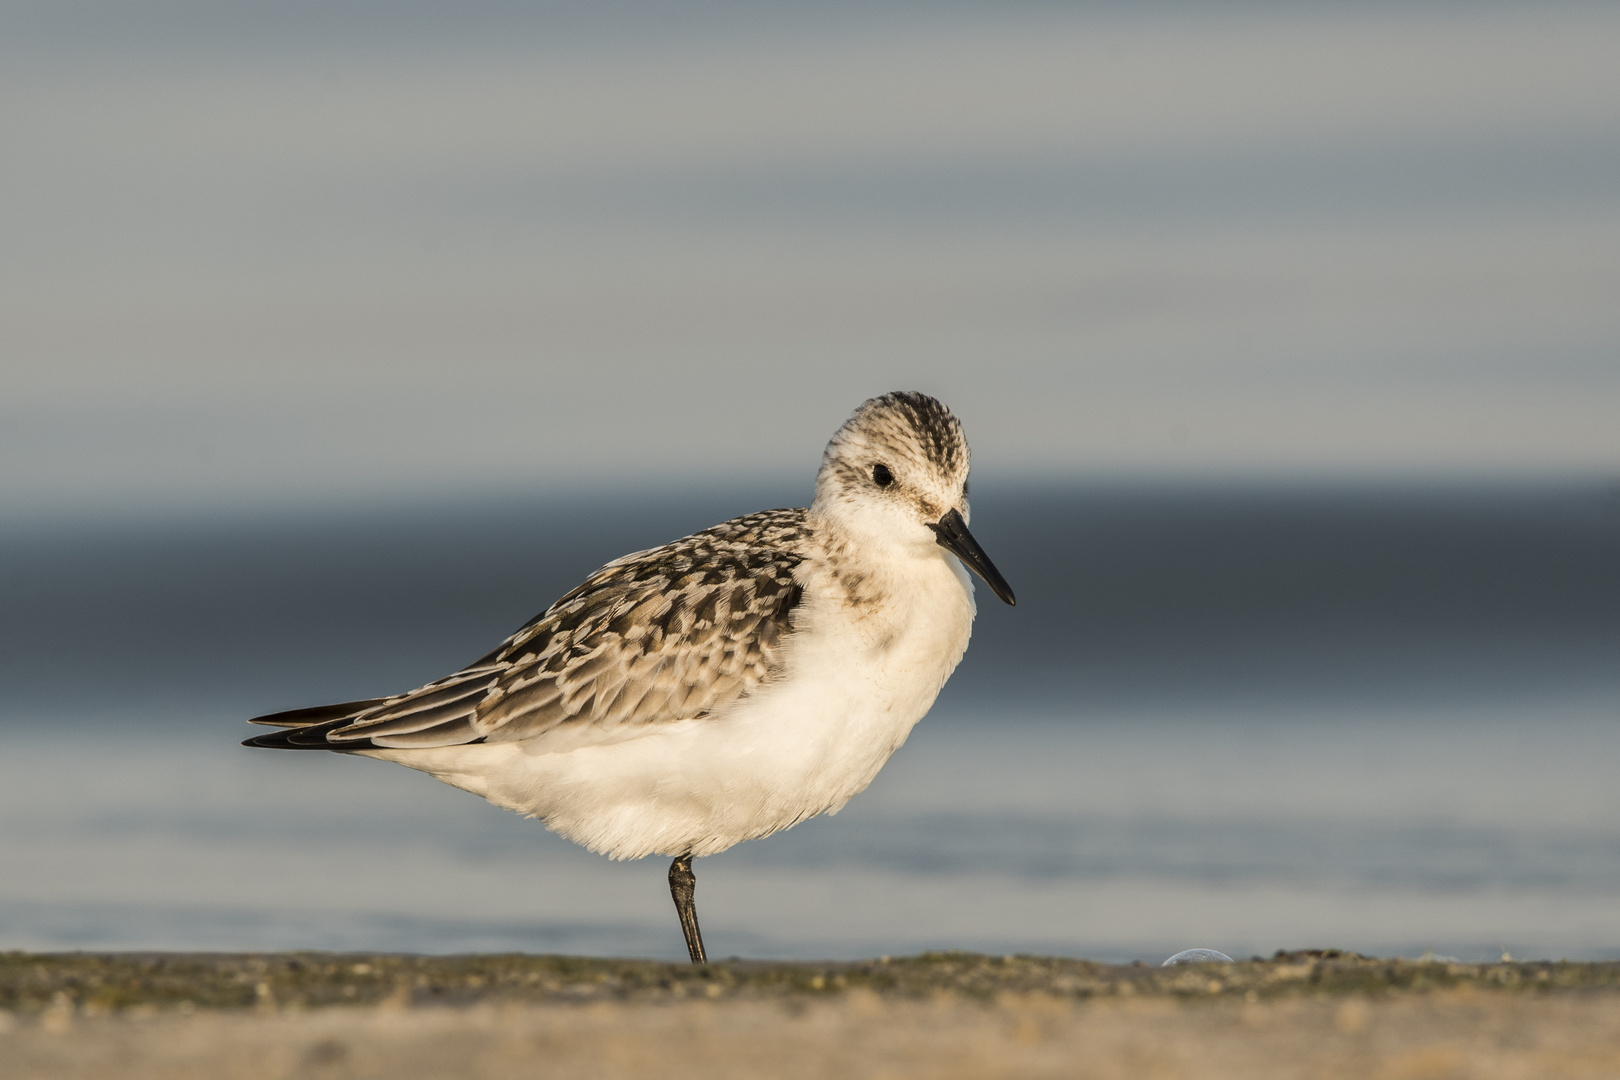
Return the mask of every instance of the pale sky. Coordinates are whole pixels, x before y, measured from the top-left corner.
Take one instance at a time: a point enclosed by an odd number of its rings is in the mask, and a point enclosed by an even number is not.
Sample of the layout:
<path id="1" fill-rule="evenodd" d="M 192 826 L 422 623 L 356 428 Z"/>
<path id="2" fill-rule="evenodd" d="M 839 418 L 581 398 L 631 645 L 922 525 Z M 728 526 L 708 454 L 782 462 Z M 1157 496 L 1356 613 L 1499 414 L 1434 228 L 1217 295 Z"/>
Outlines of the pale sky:
<path id="1" fill-rule="evenodd" d="M 1620 8 L 1601 4 L 852 6 L 809 16 L 764 5 L 698 5 L 683 22 L 657 4 L 595 7 L 125 4 L 65 1 L 0 7 L 0 499 L 16 513 L 448 492 L 811 473 L 830 431 L 867 395 L 902 387 L 936 392 L 964 418 L 980 469 L 1006 475 L 1494 474 L 1620 468 Z"/>

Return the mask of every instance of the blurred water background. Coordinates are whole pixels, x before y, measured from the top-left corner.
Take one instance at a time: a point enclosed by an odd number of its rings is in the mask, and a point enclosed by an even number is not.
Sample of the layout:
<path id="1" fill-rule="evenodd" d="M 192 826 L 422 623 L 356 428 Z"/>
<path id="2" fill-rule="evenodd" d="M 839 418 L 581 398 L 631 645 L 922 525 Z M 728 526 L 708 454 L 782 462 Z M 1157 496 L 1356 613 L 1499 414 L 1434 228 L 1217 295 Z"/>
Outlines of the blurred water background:
<path id="1" fill-rule="evenodd" d="M 956 948 L 1156 959 L 1195 945 L 1240 955 L 1313 945 L 1412 955 L 1616 957 L 1620 943 L 1620 67 L 1620 13 L 1605 4 L 763 4 L 248 3 L 23 1 L 0 6 L 0 948 L 516 949 L 680 957 L 662 860 L 613 865 L 467 795 L 383 762 L 239 749 L 247 715 L 407 688 L 478 656 L 602 562 L 760 507 L 804 504 L 821 445 L 861 398 L 901 386 L 937 393 L 963 417 L 975 449 L 974 530 L 1019 593 L 1016 610 L 985 602 L 967 658 L 909 744 L 844 812 L 699 863 L 701 908 L 713 955 L 826 957 Z"/>
<path id="2" fill-rule="evenodd" d="M 702 862 L 704 915 L 721 955 L 841 956 L 947 947 L 1153 957 L 1193 941 L 1244 954 L 1299 944 L 1409 953 L 1611 955 L 1620 927 L 1620 786 L 1613 783 L 1620 738 L 1620 494 L 1600 483 L 1528 487 L 993 487 L 977 498 L 976 531 L 1021 593 L 1017 609 L 985 604 L 970 652 L 933 712 L 872 788 L 840 814 Z M 6 750 L 0 770 L 5 876 L 0 931 L 9 945 L 528 949 L 677 955 L 660 861 L 612 865 L 472 797 L 382 762 L 239 749 L 246 715 L 417 685 L 478 655 L 611 554 L 647 546 L 751 507 L 803 501 L 804 484 L 687 496 L 628 490 L 615 498 L 445 503 L 382 514 L 269 517 L 6 536 Z"/>

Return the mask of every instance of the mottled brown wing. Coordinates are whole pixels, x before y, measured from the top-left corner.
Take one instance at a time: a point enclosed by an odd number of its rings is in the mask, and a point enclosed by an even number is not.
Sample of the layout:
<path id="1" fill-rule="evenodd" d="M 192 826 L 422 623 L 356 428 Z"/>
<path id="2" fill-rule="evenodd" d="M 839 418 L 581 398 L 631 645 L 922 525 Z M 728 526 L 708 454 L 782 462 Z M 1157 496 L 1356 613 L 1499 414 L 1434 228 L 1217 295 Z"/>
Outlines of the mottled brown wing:
<path id="1" fill-rule="evenodd" d="M 804 510 L 766 512 L 728 522 L 661 548 L 630 555 L 605 566 L 485 658 L 451 676 L 348 717 L 284 739 L 290 746 L 409 748 L 529 739 L 566 723 L 588 723 L 604 729 L 702 716 L 743 696 L 778 674 L 800 592 L 792 571 L 803 560 Z"/>

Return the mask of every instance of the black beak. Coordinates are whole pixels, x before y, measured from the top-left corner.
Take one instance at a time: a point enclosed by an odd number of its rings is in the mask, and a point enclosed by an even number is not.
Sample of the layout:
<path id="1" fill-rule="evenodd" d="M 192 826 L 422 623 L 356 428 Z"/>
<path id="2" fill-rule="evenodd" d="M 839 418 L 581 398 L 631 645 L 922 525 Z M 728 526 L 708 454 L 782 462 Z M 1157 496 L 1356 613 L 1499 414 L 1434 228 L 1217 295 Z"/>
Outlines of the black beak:
<path id="1" fill-rule="evenodd" d="M 998 597 L 1010 606 L 1016 603 L 1013 591 L 969 531 L 960 513 L 953 508 L 943 516 L 938 523 L 928 525 L 936 533 L 937 543 L 958 557 L 963 564 L 984 580 Z"/>

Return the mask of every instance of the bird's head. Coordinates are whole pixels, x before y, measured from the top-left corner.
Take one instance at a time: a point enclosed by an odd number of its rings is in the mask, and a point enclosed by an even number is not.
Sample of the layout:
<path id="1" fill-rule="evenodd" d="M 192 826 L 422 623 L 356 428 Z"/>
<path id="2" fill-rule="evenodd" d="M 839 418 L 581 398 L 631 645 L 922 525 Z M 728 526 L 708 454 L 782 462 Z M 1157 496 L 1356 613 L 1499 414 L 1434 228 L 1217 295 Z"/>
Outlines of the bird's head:
<path id="1" fill-rule="evenodd" d="M 865 401 L 829 441 L 817 478 L 815 509 L 867 543 L 942 546 L 980 576 L 1005 603 L 1014 604 L 1014 593 L 966 528 L 970 514 L 967 495 L 970 453 L 960 422 L 940 401 L 919 392 L 897 391 Z"/>

